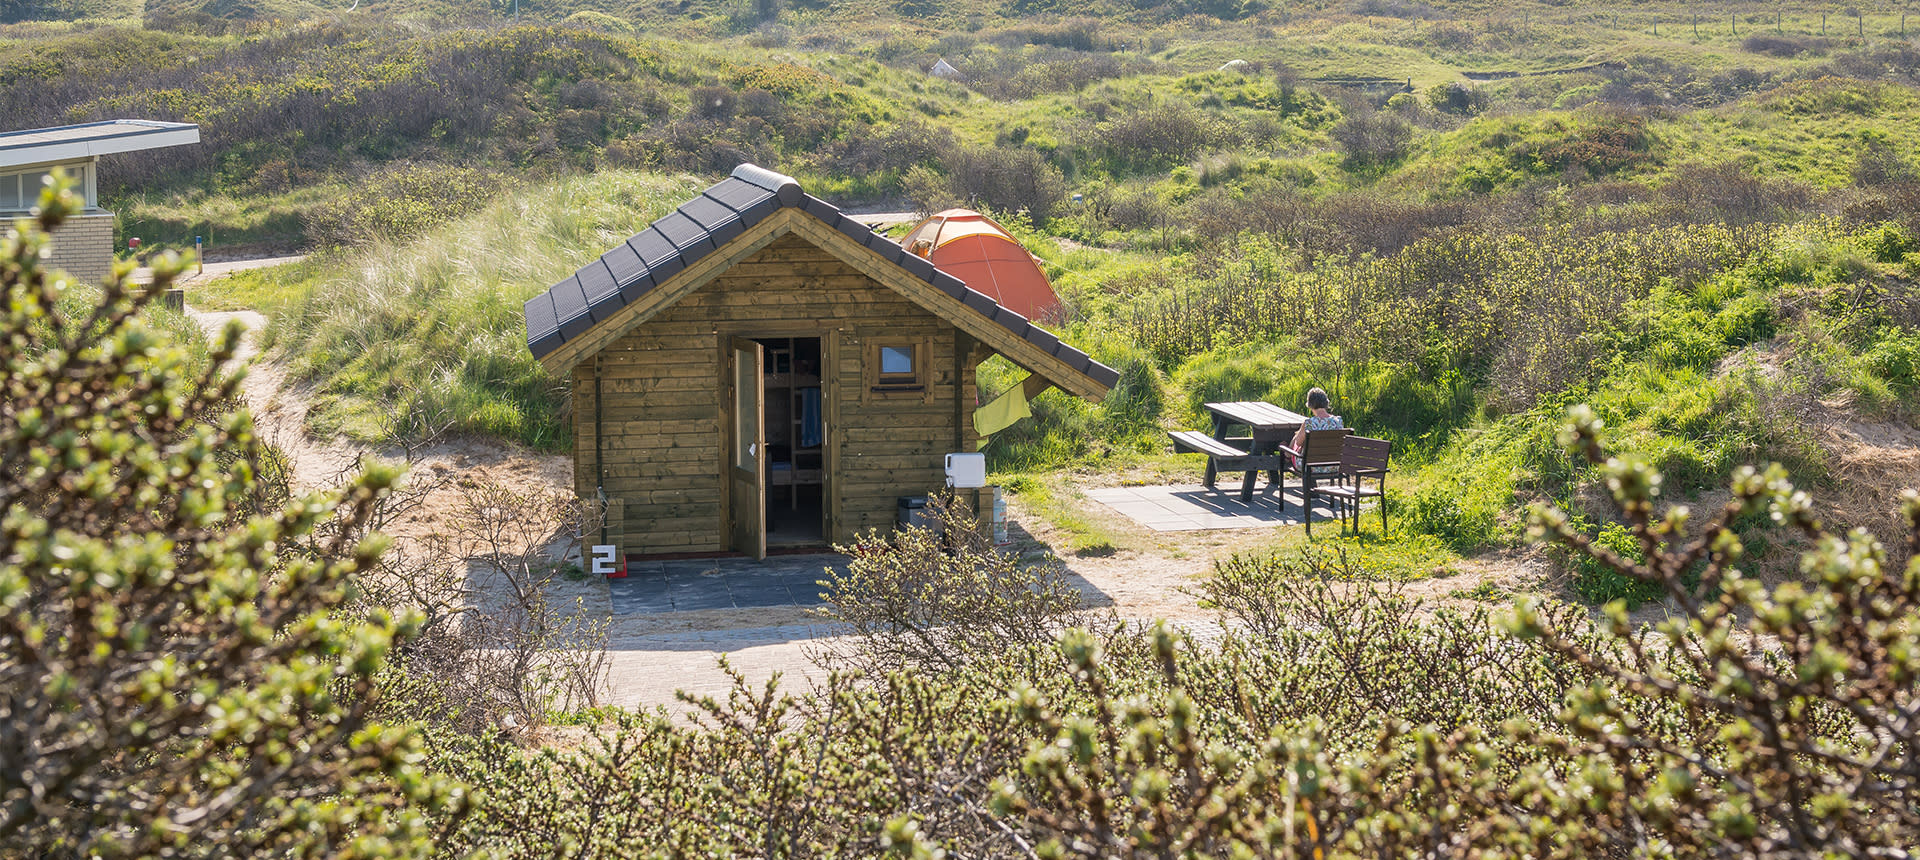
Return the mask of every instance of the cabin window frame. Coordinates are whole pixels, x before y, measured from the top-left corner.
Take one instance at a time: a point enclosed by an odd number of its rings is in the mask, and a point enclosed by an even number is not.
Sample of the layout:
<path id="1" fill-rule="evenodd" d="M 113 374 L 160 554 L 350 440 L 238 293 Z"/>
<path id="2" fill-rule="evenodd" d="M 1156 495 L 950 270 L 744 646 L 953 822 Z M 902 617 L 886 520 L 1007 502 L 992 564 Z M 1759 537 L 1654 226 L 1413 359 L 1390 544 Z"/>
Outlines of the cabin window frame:
<path id="1" fill-rule="evenodd" d="M 883 338 L 870 341 L 867 346 L 864 365 L 865 389 L 869 396 L 885 398 L 925 398 L 932 389 L 929 362 L 931 349 L 927 338 Z M 883 357 L 887 349 L 905 352 L 911 356 L 912 368 L 911 373 L 883 373 Z"/>

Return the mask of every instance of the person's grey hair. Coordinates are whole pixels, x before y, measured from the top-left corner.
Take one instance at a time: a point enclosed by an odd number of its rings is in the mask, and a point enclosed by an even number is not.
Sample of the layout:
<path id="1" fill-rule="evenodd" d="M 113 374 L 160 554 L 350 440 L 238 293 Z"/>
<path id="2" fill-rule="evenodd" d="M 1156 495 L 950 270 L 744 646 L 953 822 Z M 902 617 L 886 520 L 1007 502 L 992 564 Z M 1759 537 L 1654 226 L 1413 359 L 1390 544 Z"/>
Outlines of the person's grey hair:
<path id="1" fill-rule="evenodd" d="M 1319 409 L 1330 408 L 1330 399 L 1323 389 L 1315 387 L 1308 392 L 1306 399 L 1306 404 L 1309 409 Z"/>

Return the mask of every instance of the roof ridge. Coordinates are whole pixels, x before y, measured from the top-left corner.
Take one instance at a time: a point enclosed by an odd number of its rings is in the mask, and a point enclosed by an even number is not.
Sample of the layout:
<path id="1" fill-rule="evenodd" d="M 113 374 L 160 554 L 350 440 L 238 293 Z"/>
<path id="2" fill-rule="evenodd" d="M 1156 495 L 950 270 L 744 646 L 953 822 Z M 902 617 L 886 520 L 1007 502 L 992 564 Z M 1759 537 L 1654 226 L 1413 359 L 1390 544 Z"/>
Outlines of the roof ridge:
<path id="1" fill-rule="evenodd" d="M 929 283 L 971 310 L 1109 389 L 1118 382 L 1118 373 L 1063 342 L 1038 325 L 867 226 L 845 215 L 835 206 L 805 192 L 794 178 L 745 162 L 724 179 L 525 303 L 529 350 L 541 359 L 702 257 L 719 248 L 780 208 L 798 208 L 919 279 Z"/>
<path id="2" fill-rule="evenodd" d="M 798 204 L 803 193 L 797 181 L 792 177 L 757 165 L 750 162 L 743 162 L 730 173 L 731 177 L 747 182 L 769 191 L 775 192 L 781 199 L 782 204 L 789 206 Z"/>

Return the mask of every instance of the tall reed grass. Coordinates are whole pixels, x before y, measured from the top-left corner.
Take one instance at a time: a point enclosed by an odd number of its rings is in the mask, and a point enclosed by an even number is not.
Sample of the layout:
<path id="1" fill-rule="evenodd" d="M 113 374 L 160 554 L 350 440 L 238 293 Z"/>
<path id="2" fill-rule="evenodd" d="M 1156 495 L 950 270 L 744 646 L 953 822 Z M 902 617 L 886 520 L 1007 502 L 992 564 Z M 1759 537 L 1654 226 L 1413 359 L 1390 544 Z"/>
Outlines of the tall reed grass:
<path id="1" fill-rule="evenodd" d="M 273 320 L 272 343 L 286 353 L 298 376 L 317 384 L 314 429 L 362 438 L 377 437 L 396 416 L 448 420 L 454 429 L 514 439 L 542 451 L 567 447 L 565 381 L 549 378 L 525 347 L 523 302 L 698 192 L 704 183 L 689 176 L 670 177 L 630 171 L 611 171 L 505 191 L 484 207 L 405 242 L 380 241 L 307 267 L 276 291 L 242 279 L 226 289 L 258 295 L 279 295 L 265 310 Z"/>

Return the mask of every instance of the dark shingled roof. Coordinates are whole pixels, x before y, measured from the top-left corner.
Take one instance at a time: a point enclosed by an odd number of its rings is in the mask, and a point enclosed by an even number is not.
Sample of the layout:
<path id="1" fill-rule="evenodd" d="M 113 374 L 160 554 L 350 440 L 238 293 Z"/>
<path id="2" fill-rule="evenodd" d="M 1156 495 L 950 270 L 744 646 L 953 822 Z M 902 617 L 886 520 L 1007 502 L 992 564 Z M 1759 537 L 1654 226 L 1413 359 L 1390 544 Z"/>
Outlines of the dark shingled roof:
<path id="1" fill-rule="evenodd" d="M 961 302 L 978 315 L 997 324 L 1108 388 L 1117 383 L 1119 374 L 954 277 L 817 198 L 804 193 L 794 179 L 751 164 L 742 164 L 728 177 L 524 305 L 529 349 L 540 358 L 581 334 L 781 208 L 799 208 Z"/>

